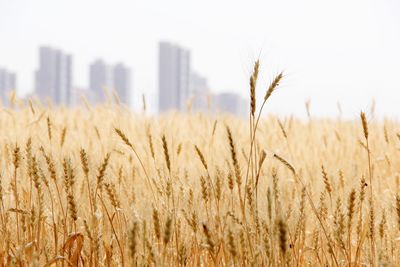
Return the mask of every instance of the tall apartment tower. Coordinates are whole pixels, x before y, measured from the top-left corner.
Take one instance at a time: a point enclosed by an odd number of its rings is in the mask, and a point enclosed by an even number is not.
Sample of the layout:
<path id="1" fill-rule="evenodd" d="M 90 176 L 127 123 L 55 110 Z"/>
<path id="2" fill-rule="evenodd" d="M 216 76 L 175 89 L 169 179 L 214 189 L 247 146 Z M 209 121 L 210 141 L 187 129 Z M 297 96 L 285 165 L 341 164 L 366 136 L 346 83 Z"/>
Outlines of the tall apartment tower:
<path id="1" fill-rule="evenodd" d="M 207 79 L 199 74 L 193 71 L 192 70 L 190 77 L 190 96 L 192 103 L 192 109 L 195 111 L 200 111 L 204 112 L 208 110 L 209 108 L 211 97 Z"/>
<path id="2" fill-rule="evenodd" d="M 109 65 L 102 60 L 97 60 L 90 65 L 89 75 L 90 85 L 91 94 L 95 96 L 95 103 L 104 102 L 106 99 L 106 92 L 116 92 L 121 102 L 129 106 L 130 102 L 131 92 L 131 70 L 122 63 L 119 63 L 114 66 Z"/>
<path id="3" fill-rule="evenodd" d="M 121 102 L 129 106 L 131 101 L 130 102 L 131 94 L 131 70 L 124 65 L 125 64 L 119 63 L 113 67 L 113 83 L 114 89 L 117 93 Z"/>
<path id="4" fill-rule="evenodd" d="M 0 68 L 0 98 L 2 102 L 2 103 L 6 103 L 8 100 L 8 95 L 11 91 L 16 90 L 16 75 L 13 73 L 12 73 L 5 69 Z"/>
<path id="5" fill-rule="evenodd" d="M 62 104 L 67 105 L 72 104 L 72 56 L 61 51 L 61 50 L 48 47 L 39 47 L 39 67 L 35 75 L 35 94 L 43 101 L 49 99 L 54 103 L 58 105 Z"/>
<path id="6" fill-rule="evenodd" d="M 179 110 L 184 110 L 186 102 L 189 96 L 190 76 L 190 53 L 189 51 L 178 46 L 167 42 L 160 42 L 159 45 L 159 112 L 163 112 L 174 109 Z"/>
<path id="7" fill-rule="evenodd" d="M 105 100 L 105 93 L 107 90 L 111 90 L 112 86 L 111 67 L 107 65 L 104 61 L 99 59 L 92 63 L 89 68 L 89 85 L 91 92 L 94 97 L 93 101 L 97 103 L 102 102 Z"/>

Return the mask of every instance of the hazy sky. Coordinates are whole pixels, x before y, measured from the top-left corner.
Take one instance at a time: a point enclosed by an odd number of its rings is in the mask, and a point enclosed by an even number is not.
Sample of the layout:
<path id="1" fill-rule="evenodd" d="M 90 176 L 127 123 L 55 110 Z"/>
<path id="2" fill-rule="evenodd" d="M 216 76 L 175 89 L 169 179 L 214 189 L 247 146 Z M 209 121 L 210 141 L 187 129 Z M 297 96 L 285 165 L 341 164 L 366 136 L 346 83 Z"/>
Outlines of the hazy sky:
<path id="1" fill-rule="evenodd" d="M 110 1 L 90 0 L 0 0 L 0 65 L 18 73 L 18 90 L 23 94 L 33 89 L 33 72 L 38 63 L 38 45 L 51 45 L 62 49 L 74 55 L 74 82 L 79 87 L 88 87 L 88 64 L 99 57 L 111 63 L 122 61 L 132 67 L 136 103 L 144 91 L 150 101 L 156 104 L 157 86 L 157 55 L 158 41 L 165 40 L 175 42 L 191 50 L 193 69 L 208 78 L 211 89 L 217 92 L 233 91 L 248 96 L 248 77 L 255 59 L 260 56 L 262 66 L 259 94 L 263 95 L 269 79 L 281 70 L 287 74 L 279 92 L 272 98 L 268 110 L 286 114 L 304 115 L 304 101 L 310 99 L 313 113 L 321 115 L 337 115 L 337 102 L 341 101 L 345 114 L 349 117 L 356 117 L 361 109 L 368 109 L 375 97 L 378 113 L 396 116 L 400 110 L 400 0 L 337 0 L 333 1 L 317 0 L 242 1 L 228 0 L 133 0 L 129 1 L 115 0 Z"/>

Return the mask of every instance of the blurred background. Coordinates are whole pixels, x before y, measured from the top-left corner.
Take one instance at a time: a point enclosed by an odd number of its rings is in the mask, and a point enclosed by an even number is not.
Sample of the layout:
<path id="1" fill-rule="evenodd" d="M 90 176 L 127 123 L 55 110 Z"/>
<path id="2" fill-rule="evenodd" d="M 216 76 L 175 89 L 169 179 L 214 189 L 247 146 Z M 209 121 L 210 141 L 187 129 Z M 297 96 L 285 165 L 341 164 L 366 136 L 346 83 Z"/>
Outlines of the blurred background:
<path id="1" fill-rule="evenodd" d="M 336 117 L 341 109 L 343 117 L 357 118 L 360 110 L 376 109 L 377 116 L 398 117 L 400 100 L 400 0 L 338 0 L 334 1 L 304 0 L 261 1 L 209 0 L 196 1 L 190 0 L 103 1 L 97 0 L 0 0 L 0 93 L 3 100 L 11 89 L 16 89 L 19 97 L 37 96 L 41 100 L 63 105 L 77 105 L 83 95 L 92 103 L 102 102 L 107 96 L 107 91 L 116 91 L 121 101 L 135 110 L 142 109 L 142 95 L 145 95 L 148 111 L 153 114 L 174 109 L 187 110 L 188 102 L 192 110 L 220 110 L 242 115 L 248 111 L 249 78 L 255 60 L 260 58 L 261 66 L 257 92 L 260 102 L 271 79 L 282 70 L 285 76 L 281 86 L 268 105 L 268 112 L 306 117 L 305 102 L 309 102 L 312 115 Z"/>

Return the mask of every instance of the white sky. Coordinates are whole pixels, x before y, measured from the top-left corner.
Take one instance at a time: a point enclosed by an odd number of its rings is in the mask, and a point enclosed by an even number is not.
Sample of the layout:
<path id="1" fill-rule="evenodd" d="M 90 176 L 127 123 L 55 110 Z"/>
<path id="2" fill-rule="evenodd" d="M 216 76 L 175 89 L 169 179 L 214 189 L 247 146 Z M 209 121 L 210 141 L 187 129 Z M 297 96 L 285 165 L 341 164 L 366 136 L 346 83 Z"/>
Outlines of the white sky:
<path id="1" fill-rule="evenodd" d="M 260 55 L 262 65 L 259 95 L 263 95 L 269 79 L 275 74 L 282 70 L 287 74 L 280 90 L 271 100 L 268 110 L 284 114 L 304 115 L 304 101 L 310 98 L 313 115 L 337 115 L 337 102 L 341 101 L 346 117 L 356 117 L 361 109 L 369 109 L 372 99 L 376 99 L 378 113 L 397 117 L 400 101 L 400 0 L 294 0 L 264 1 L 248 0 L 244 1 L 226 0 L 133 0 L 129 1 L 115 0 L 110 1 L 90 0 L 0 0 L 0 65 L 17 72 L 19 92 L 23 94 L 33 89 L 33 71 L 37 68 L 38 45 L 52 45 L 74 55 L 74 68 L 75 84 L 79 87 L 86 87 L 88 83 L 88 64 L 99 56 L 110 63 L 121 61 L 132 67 L 136 103 L 140 103 L 140 94 L 145 91 L 149 101 L 156 103 L 157 87 L 157 49 L 159 40 L 167 40 L 178 43 L 192 51 L 192 68 L 208 78 L 211 89 L 217 92 L 233 91 L 248 96 L 248 77 L 255 59 Z"/>

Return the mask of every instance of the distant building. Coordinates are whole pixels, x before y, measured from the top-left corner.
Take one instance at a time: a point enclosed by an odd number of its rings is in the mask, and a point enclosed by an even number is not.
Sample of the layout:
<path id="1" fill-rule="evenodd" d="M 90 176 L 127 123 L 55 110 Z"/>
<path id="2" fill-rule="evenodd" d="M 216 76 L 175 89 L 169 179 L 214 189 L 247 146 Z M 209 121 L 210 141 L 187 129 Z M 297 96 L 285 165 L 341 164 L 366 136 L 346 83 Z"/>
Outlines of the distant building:
<path id="1" fill-rule="evenodd" d="M 8 102 L 8 96 L 11 91 L 16 90 L 16 75 L 13 73 L 12 73 L 5 69 L 0 68 L 0 98 L 3 104 L 7 102 Z"/>
<path id="2" fill-rule="evenodd" d="M 131 96 L 131 73 L 130 69 L 125 66 L 124 64 L 120 63 L 116 65 L 115 65 L 113 69 L 113 87 L 114 89 L 117 93 L 121 102 L 129 106 L 131 101 L 130 102 Z"/>
<path id="3" fill-rule="evenodd" d="M 217 112 L 223 112 L 230 113 L 234 115 L 243 117 L 247 115 L 248 113 L 248 101 L 244 98 L 237 94 L 233 93 L 222 93 L 214 95 L 213 99 L 213 103 L 215 108 Z"/>
<path id="4" fill-rule="evenodd" d="M 103 60 L 97 60 L 91 64 L 89 68 L 89 86 L 91 93 L 93 99 L 91 100 L 93 103 L 104 102 L 106 97 L 105 96 L 105 92 L 113 87 L 112 83 L 111 70 L 111 66 L 107 65 Z"/>
<path id="5" fill-rule="evenodd" d="M 101 60 L 97 60 L 90 65 L 90 71 L 89 75 L 90 85 L 89 85 L 92 97 L 91 103 L 95 103 L 104 102 L 106 99 L 106 93 L 110 93 L 115 92 L 117 93 L 121 102 L 128 105 L 130 104 L 131 92 L 131 71 L 124 64 L 120 63 L 114 66 L 109 65 Z"/>
<path id="6" fill-rule="evenodd" d="M 184 110 L 189 97 L 190 75 L 191 66 L 190 65 L 190 53 L 189 51 L 178 46 L 167 42 L 159 42 L 159 112 L 163 112 L 174 109 L 177 110 Z"/>
<path id="7" fill-rule="evenodd" d="M 54 103 L 58 105 L 63 104 L 68 105 L 73 103 L 72 94 L 72 56 L 64 53 L 60 50 L 49 47 L 39 47 L 39 66 L 35 76 L 35 92 L 39 99 L 43 101 L 49 99 Z"/>
<path id="8" fill-rule="evenodd" d="M 200 75 L 195 72 L 191 72 L 190 79 L 190 97 L 191 101 L 192 109 L 196 111 L 208 111 L 209 109 L 210 101 L 210 97 L 211 97 L 207 79 L 204 77 Z"/>

